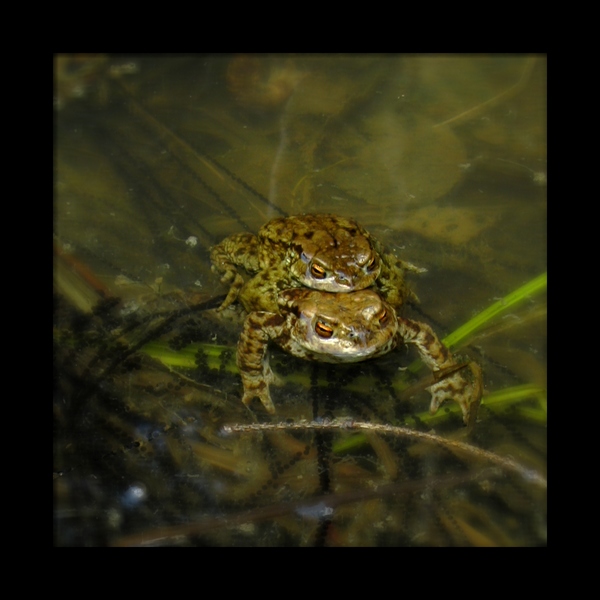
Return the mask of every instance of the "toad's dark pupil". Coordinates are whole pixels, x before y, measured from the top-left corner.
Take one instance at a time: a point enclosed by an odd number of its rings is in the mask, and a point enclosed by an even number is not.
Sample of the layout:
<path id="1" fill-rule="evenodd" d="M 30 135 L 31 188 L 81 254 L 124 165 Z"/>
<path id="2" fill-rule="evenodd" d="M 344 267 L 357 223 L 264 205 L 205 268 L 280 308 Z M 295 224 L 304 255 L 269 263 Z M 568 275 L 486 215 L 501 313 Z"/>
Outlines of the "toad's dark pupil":
<path id="1" fill-rule="evenodd" d="M 328 339 L 329 338 L 333 335 L 333 329 L 327 325 L 323 323 L 319 322 L 316 323 L 315 330 L 316 332 L 320 337 Z"/>
<path id="2" fill-rule="evenodd" d="M 318 279 L 322 279 L 326 277 L 326 272 L 324 268 L 320 265 L 316 264 L 312 264 L 311 267 L 311 272 L 314 277 Z"/>
<path id="3" fill-rule="evenodd" d="M 377 264 L 376 258 L 377 257 L 373 256 L 367 265 L 367 267 L 366 267 L 368 271 L 372 271 L 376 268 Z"/>

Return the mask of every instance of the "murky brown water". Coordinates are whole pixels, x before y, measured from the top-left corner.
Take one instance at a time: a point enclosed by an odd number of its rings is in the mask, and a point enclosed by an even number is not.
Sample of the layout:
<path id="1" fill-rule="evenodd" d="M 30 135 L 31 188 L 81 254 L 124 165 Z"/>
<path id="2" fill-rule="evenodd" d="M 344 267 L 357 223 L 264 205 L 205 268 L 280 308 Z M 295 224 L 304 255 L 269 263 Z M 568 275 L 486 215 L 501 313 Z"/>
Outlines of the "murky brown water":
<path id="1" fill-rule="evenodd" d="M 138 58 L 58 56 L 56 69 L 55 220 L 55 545 L 390 545 L 394 546 L 539 545 L 546 544 L 546 492 L 542 478 L 546 469 L 546 300 L 543 291 L 521 300 L 469 337 L 457 350 L 483 367 L 485 392 L 476 427 L 466 430 L 453 406 L 429 419 L 427 392 L 406 395 L 406 368 L 417 356 L 403 347 L 379 359 L 348 367 L 306 363 L 273 349 L 273 366 L 285 383 L 272 392 L 279 414 L 267 416 L 256 403 L 249 412 L 240 401 L 240 384 L 233 359 L 240 323 L 216 318 L 213 299 L 226 291 L 208 265 L 208 247 L 234 232 L 254 231 L 275 215 L 327 211 L 355 218 L 400 257 L 429 270 L 409 280 L 421 304 L 406 307 L 405 316 L 428 322 L 442 338 L 497 301 L 546 271 L 546 59 L 541 56 L 308 56 Z M 225 434 L 223 425 L 288 422 L 305 426 Z M 408 430 L 321 428 L 325 420 L 404 427 Z M 442 441 L 416 437 L 410 431 L 436 433 Z"/>

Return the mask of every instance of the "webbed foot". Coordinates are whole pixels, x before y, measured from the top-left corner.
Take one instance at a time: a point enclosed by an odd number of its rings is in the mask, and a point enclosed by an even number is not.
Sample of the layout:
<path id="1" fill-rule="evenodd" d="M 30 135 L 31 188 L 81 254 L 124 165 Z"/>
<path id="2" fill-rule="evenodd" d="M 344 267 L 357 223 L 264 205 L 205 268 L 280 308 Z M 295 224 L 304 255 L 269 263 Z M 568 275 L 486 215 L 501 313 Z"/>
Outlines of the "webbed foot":
<path id="1" fill-rule="evenodd" d="M 469 425 L 474 424 L 483 390 L 483 381 L 480 367 L 475 362 L 470 362 L 449 375 L 441 379 L 428 388 L 431 393 L 430 413 L 435 414 L 445 399 L 450 399 L 456 402 L 461 408 L 464 424 Z"/>
<path id="2" fill-rule="evenodd" d="M 216 310 L 219 312 L 224 310 L 236 301 L 239 295 L 240 291 L 244 284 L 244 280 L 240 274 L 235 271 L 228 271 L 221 279 L 221 283 L 230 285 L 230 288 L 224 301 Z M 213 266 L 213 271 L 217 272 L 217 271 Z"/>
<path id="3" fill-rule="evenodd" d="M 256 374 L 242 373 L 242 379 L 244 390 L 242 398 L 242 402 L 249 407 L 254 398 L 258 397 L 265 409 L 270 414 L 275 414 L 276 410 L 270 395 L 269 385 L 272 383 L 277 385 L 282 382 L 277 378 L 268 366 L 264 373 L 259 376 Z"/>

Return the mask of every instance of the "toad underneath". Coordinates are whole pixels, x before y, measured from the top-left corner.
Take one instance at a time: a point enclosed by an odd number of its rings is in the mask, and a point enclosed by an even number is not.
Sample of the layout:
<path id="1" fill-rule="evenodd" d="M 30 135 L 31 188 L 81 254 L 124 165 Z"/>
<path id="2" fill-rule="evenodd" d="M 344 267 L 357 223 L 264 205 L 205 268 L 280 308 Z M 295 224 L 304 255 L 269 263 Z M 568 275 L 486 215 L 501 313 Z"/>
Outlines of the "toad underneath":
<path id="1" fill-rule="evenodd" d="M 243 402 L 248 406 L 254 397 L 258 397 L 267 411 L 273 414 L 276 410 L 271 398 L 269 384 L 275 380 L 268 358 L 268 344 L 271 340 L 292 355 L 309 360 L 331 363 L 345 363 L 358 362 L 386 354 L 402 343 L 414 344 L 422 360 L 435 374 L 459 365 L 428 325 L 397 316 L 392 306 L 387 303 L 373 290 L 362 290 L 346 294 L 338 294 L 294 287 L 278 294 L 279 311 L 250 310 L 252 305 L 242 289 L 241 298 L 248 312 L 237 347 L 237 363 L 243 382 Z M 465 423 L 470 423 L 471 408 L 479 398 L 480 382 L 473 381 L 467 369 L 461 369 L 436 382 L 428 388 L 431 393 L 430 411 L 434 414 L 444 400 L 451 399 L 460 405 Z"/>

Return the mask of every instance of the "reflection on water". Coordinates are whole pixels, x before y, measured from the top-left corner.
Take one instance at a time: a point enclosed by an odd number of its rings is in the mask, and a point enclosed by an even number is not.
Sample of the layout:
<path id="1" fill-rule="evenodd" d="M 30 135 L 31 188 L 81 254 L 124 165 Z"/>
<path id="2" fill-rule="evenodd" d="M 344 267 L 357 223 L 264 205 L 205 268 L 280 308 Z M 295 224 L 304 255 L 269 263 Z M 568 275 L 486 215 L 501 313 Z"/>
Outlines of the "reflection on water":
<path id="1" fill-rule="evenodd" d="M 60 545 L 395 545 L 420 546 L 545 545 L 546 495 L 542 479 L 546 469 L 546 296 L 528 296 L 471 335 L 457 351 L 482 366 L 486 391 L 476 426 L 468 431 L 452 406 L 429 417 L 426 373 L 409 368 L 417 356 L 404 347 L 373 361 L 348 366 L 309 363 L 273 350 L 272 367 L 284 382 L 272 392 L 278 413 L 270 417 L 256 403 L 249 412 L 240 401 L 241 389 L 234 358 L 241 317 L 233 310 L 219 317 L 214 310 L 226 290 L 210 270 L 208 248 L 233 232 L 255 231 L 272 217 L 307 212 L 330 212 L 355 218 L 398 256 L 428 270 L 409 279 L 421 302 L 406 307 L 406 316 L 430 323 L 441 338 L 546 270 L 546 106 L 545 57 L 507 56 L 299 56 L 148 57 L 62 56 L 56 61 L 55 292 L 55 544 Z M 223 429 L 233 425 L 254 425 L 242 432 Z"/>

